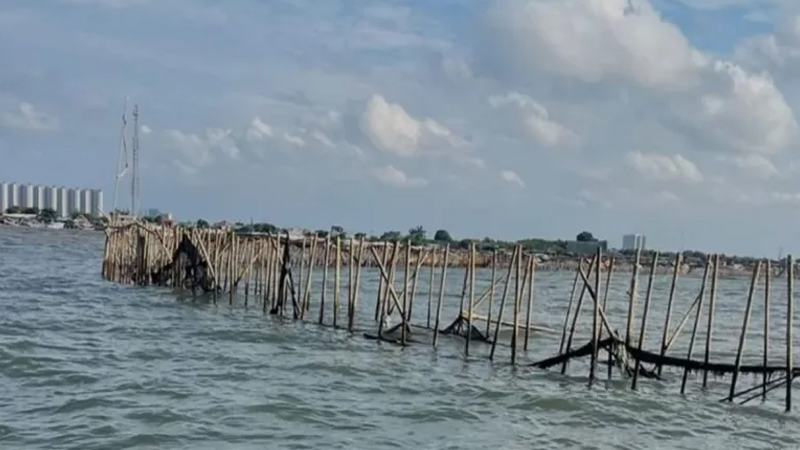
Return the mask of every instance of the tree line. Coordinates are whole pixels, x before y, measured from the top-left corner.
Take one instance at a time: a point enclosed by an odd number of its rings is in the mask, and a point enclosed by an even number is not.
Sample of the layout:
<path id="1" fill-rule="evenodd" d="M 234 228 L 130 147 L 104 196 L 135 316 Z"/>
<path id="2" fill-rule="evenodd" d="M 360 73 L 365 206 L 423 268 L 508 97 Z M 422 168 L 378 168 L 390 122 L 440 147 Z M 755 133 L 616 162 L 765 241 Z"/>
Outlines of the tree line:
<path id="1" fill-rule="evenodd" d="M 552 240 L 537 238 L 529 238 L 513 241 L 502 240 L 489 237 L 485 237 L 481 239 L 469 238 L 455 239 L 447 229 L 438 229 L 432 235 L 421 225 L 415 226 L 404 232 L 397 230 L 391 230 L 372 235 L 361 232 L 350 232 L 338 225 L 334 225 L 327 229 L 322 229 L 304 232 L 308 236 L 316 236 L 321 238 L 332 237 L 362 239 L 374 242 L 410 242 L 414 245 L 438 245 L 450 244 L 453 248 L 468 249 L 474 241 L 479 251 L 512 251 L 515 246 L 520 245 L 527 251 L 560 254 L 567 253 L 567 240 Z M 270 223 L 259 223 L 247 224 L 238 222 L 231 225 L 234 231 L 240 233 L 269 233 L 274 234 L 290 231 Z M 576 236 L 576 241 L 587 242 L 599 241 L 588 231 L 583 231 Z M 208 221 L 201 219 L 193 223 L 184 223 L 183 226 L 194 226 L 198 228 L 211 228 L 212 226 Z"/>

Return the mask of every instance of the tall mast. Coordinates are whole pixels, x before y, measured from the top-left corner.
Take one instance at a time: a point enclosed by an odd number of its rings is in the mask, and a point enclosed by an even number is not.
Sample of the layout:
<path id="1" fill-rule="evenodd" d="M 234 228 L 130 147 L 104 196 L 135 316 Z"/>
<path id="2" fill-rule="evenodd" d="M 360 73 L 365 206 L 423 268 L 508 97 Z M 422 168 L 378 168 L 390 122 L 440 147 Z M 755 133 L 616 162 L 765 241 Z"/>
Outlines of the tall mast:
<path id="1" fill-rule="evenodd" d="M 138 106 L 136 103 L 133 108 L 134 129 L 132 139 L 132 156 L 133 166 L 131 182 L 131 213 L 135 218 L 138 214 L 139 204 L 139 188 L 140 186 L 138 168 L 139 146 L 139 136 L 138 113 Z"/>
<path id="2" fill-rule="evenodd" d="M 125 132 L 127 123 L 126 119 L 127 109 L 129 99 L 126 96 L 122 117 L 118 153 L 118 159 L 115 177 L 115 181 L 112 204 L 112 213 L 115 213 L 117 209 L 117 198 L 119 187 L 119 182 L 122 176 L 126 173 L 128 168 L 127 147 L 125 137 Z"/>

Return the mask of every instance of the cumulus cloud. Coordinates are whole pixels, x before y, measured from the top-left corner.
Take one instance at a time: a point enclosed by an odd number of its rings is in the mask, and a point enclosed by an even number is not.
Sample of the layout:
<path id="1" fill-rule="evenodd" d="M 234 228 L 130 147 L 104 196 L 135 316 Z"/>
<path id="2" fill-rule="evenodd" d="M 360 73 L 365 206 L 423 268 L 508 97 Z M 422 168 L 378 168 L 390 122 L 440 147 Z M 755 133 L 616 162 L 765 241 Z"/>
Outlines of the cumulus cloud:
<path id="1" fill-rule="evenodd" d="M 23 102 L 18 105 L 17 110 L 4 112 L 0 115 L 0 122 L 6 127 L 25 131 L 36 132 L 48 132 L 57 131 L 60 127 L 58 119 L 54 116 L 38 111 L 31 103 Z"/>
<path id="2" fill-rule="evenodd" d="M 488 102 L 494 108 L 514 108 L 519 116 L 520 124 L 525 133 L 535 142 L 546 147 L 552 147 L 577 144 L 578 136 L 571 130 L 552 119 L 547 109 L 531 97 L 512 91 L 504 95 L 494 95 L 489 97 Z"/>
<path id="3" fill-rule="evenodd" d="M 389 166 L 373 168 L 371 172 L 374 177 L 379 181 L 390 186 L 402 188 L 418 188 L 427 186 L 428 184 L 427 180 L 416 177 L 410 177 L 404 172 L 391 165 L 387 165 Z"/>
<path id="4" fill-rule="evenodd" d="M 501 178 L 505 181 L 523 188 L 525 187 L 525 183 L 523 182 L 521 178 L 516 172 L 509 170 L 504 170 L 500 172 Z"/>
<path id="5" fill-rule="evenodd" d="M 679 154 L 671 155 L 664 155 L 651 153 L 633 152 L 627 155 L 627 162 L 637 173 L 646 178 L 654 180 L 667 181 L 675 180 L 687 183 L 697 183 L 703 181 L 703 176 L 695 164 Z"/>

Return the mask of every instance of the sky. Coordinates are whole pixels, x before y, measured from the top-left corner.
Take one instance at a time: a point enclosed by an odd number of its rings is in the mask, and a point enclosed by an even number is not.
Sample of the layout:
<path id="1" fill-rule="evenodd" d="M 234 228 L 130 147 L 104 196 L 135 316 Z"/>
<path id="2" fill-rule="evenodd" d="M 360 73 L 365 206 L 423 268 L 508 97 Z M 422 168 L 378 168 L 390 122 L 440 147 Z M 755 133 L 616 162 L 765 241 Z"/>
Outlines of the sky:
<path id="1" fill-rule="evenodd" d="M 223 2 L 204 0 L 3 0 L 0 4 L 0 181 L 103 188 L 106 211 L 111 209 L 121 117 L 126 97 L 139 106 L 141 206 L 173 212 L 178 218 L 267 222 L 286 227 L 325 229 L 332 225 L 377 234 L 421 225 L 431 233 L 443 227 L 455 237 L 518 239 L 532 237 L 571 239 L 584 229 L 618 247 L 624 233 L 646 234 L 649 248 L 668 250 L 688 249 L 758 256 L 800 253 L 800 134 L 794 108 L 800 108 L 800 4 L 795 0 L 237 0 Z M 128 207 L 127 180 L 117 206 Z"/>

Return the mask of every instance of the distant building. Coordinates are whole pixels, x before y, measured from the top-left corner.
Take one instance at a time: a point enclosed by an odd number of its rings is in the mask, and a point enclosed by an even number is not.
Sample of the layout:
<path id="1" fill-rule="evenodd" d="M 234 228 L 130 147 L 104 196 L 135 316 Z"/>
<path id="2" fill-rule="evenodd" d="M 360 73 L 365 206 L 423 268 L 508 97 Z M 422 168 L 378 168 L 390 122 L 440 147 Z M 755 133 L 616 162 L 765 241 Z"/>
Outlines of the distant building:
<path id="1" fill-rule="evenodd" d="M 81 189 L 80 192 L 80 206 L 79 211 L 84 214 L 92 214 L 92 194 L 91 190 L 87 189 Z"/>
<path id="2" fill-rule="evenodd" d="M 21 208 L 54 209 L 59 218 L 66 218 L 76 212 L 98 216 L 102 214 L 103 194 L 101 190 L 94 190 L 78 188 L 70 188 L 30 184 L 23 184 L 8 182 L 0 182 L 0 212 L 4 212 L 11 207 Z"/>
<path id="3" fill-rule="evenodd" d="M 622 250 L 633 251 L 639 249 L 643 251 L 646 250 L 646 236 L 638 234 L 627 234 L 623 236 Z"/>
<path id="4" fill-rule="evenodd" d="M 54 186 L 49 186 L 44 189 L 44 200 L 45 208 L 58 212 L 58 205 L 57 188 Z"/>
<path id="5" fill-rule="evenodd" d="M 96 217 L 103 216 L 104 207 L 103 202 L 104 200 L 102 191 L 98 189 L 91 190 L 91 214 Z"/>
<path id="6" fill-rule="evenodd" d="M 6 182 L 2 182 L 0 185 L 0 213 L 4 213 L 11 205 L 10 202 L 10 184 Z"/>
<path id="7" fill-rule="evenodd" d="M 20 192 L 20 185 L 17 183 L 12 183 L 10 186 L 9 196 L 8 197 L 9 207 L 15 207 L 21 205 Z"/>
<path id="8" fill-rule="evenodd" d="M 67 189 L 67 216 L 70 216 L 74 213 L 80 211 L 80 189 Z"/>
<path id="9" fill-rule="evenodd" d="M 40 210 L 48 208 L 45 203 L 45 186 L 37 185 L 33 187 L 33 207 Z"/>
<path id="10" fill-rule="evenodd" d="M 21 204 L 16 206 L 21 206 L 24 208 L 34 208 L 34 187 L 32 184 L 28 184 L 23 187 L 22 191 Z"/>
<path id="11" fill-rule="evenodd" d="M 69 190 L 64 187 L 59 187 L 55 189 L 56 194 L 57 214 L 60 218 L 65 218 L 69 216 Z"/>

